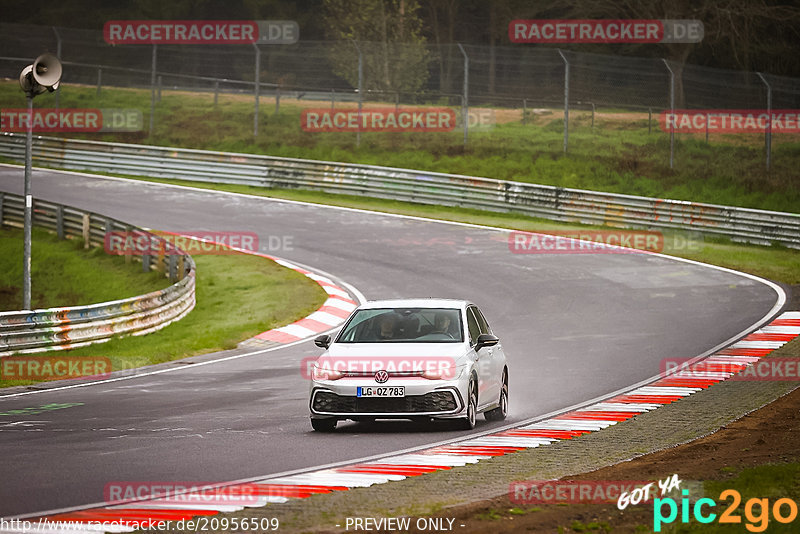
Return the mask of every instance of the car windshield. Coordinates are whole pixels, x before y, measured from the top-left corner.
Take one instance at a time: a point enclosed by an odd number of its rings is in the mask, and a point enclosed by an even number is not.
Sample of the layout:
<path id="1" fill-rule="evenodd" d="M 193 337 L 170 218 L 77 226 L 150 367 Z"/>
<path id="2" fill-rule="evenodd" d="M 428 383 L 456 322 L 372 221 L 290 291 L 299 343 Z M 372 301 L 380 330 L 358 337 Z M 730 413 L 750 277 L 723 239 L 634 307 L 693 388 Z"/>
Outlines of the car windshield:
<path id="1" fill-rule="evenodd" d="M 382 308 L 378 309 L 365 309 L 357 311 L 345 326 L 335 342 L 342 343 L 374 343 L 378 342 L 429 343 L 455 343 L 463 341 L 462 327 L 460 310 L 440 308 Z"/>

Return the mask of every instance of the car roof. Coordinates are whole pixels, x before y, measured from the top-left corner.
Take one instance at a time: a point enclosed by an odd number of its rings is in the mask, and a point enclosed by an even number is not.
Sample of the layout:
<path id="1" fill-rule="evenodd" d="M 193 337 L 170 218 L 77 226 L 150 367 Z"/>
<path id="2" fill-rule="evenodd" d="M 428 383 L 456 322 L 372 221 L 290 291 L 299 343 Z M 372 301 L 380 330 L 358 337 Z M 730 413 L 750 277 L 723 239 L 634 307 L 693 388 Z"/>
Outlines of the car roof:
<path id="1" fill-rule="evenodd" d="M 468 301 L 464 300 L 433 298 L 410 298 L 406 299 L 388 299 L 365 302 L 358 307 L 361 309 L 390 308 L 446 308 L 463 309 L 472 303 Z"/>

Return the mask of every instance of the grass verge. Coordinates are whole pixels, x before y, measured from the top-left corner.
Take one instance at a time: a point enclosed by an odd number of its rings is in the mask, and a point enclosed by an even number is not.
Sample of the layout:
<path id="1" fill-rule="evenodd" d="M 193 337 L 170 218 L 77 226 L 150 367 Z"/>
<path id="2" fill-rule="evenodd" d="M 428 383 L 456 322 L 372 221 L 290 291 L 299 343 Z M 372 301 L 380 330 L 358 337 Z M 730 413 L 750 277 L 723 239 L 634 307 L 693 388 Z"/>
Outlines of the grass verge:
<path id="1" fill-rule="evenodd" d="M 283 267 L 266 258 L 243 254 L 214 256 L 198 255 L 193 257 L 197 266 L 196 307 L 185 318 L 149 335 L 115 338 L 107 342 L 62 353 L 52 352 L 47 354 L 74 357 L 109 357 L 113 371 L 160 363 L 199 354 L 234 348 L 239 342 L 263 331 L 290 323 L 316 310 L 326 300 L 326 294 L 318 284 L 297 272 Z M 27 380 L 0 380 L 0 387 L 33 384 Z M 74 287 L 89 288 L 98 286 L 96 280 L 83 279 Z M 101 249 L 90 253 L 99 260 L 107 259 Z M 56 277 L 52 282 L 58 284 L 67 281 L 66 277 Z M 143 293 L 140 285 L 132 295 Z"/>

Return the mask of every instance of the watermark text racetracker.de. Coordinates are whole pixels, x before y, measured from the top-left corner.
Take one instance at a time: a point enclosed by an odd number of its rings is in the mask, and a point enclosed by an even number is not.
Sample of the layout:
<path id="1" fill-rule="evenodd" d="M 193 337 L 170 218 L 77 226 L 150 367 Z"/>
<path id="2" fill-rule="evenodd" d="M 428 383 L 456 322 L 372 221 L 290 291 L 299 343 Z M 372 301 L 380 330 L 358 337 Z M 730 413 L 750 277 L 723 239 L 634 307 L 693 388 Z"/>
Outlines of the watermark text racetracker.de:
<path id="1" fill-rule="evenodd" d="M 668 110 L 662 111 L 659 117 L 659 125 L 662 131 L 666 132 L 687 133 L 764 133 L 768 131 L 775 133 L 800 133 L 800 110 L 794 109 L 773 110 L 755 109 L 699 109 L 695 110 Z"/>
<path id="2" fill-rule="evenodd" d="M 109 377 L 112 370 L 111 360 L 107 357 L 78 357 L 56 356 L 49 357 L 33 356 L 15 356 L 0 359 L 0 379 L 7 380 L 39 380 L 43 381 L 73 378 L 99 379 Z"/>
<path id="3" fill-rule="evenodd" d="M 36 108 L 31 115 L 27 109 L 8 108 L 0 110 L 0 131 L 7 132 L 27 132 L 29 128 L 35 133 L 72 132 L 83 132 L 87 133 L 102 132 L 134 132 L 143 130 L 143 115 L 141 111 L 136 109 L 122 109 L 110 108 L 106 109 L 88 108 Z"/>
<path id="4" fill-rule="evenodd" d="M 510 233 L 508 237 L 509 251 L 515 254 L 617 254 L 653 252 L 699 251 L 700 245 L 697 236 L 692 233 L 675 233 L 667 235 L 657 231 L 577 229 L 574 230 L 549 231 L 545 234 L 515 231 Z"/>
<path id="5" fill-rule="evenodd" d="M 318 108 L 304 109 L 301 114 L 301 127 L 303 131 L 320 133 L 331 132 L 451 132 L 463 127 L 463 114 L 449 108 L 393 108 L 386 108 L 346 109 L 333 110 L 326 108 Z M 467 112 L 468 128 L 475 130 L 485 130 L 493 128 L 495 124 L 494 109 L 474 108 Z"/>
<path id="6" fill-rule="evenodd" d="M 509 40 L 514 43 L 698 43 L 704 38 L 704 26 L 700 20 L 669 19 L 665 20 L 633 19 L 538 19 L 536 20 L 512 20 L 508 27 Z"/>
<path id="7" fill-rule="evenodd" d="M 266 251 L 264 252 L 293 251 L 293 235 L 270 235 L 260 240 L 258 234 L 245 231 L 228 232 L 224 231 L 189 231 L 178 233 L 155 231 L 146 232 L 134 230 L 132 231 L 109 231 L 104 236 L 104 248 L 107 253 L 113 255 L 179 255 L 185 253 L 192 255 L 225 255 L 236 254 L 241 251 L 250 252 Z"/>
<path id="8" fill-rule="evenodd" d="M 718 356 L 711 359 L 694 362 L 690 359 L 684 358 L 666 358 L 661 361 L 661 373 L 668 378 L 681 379 L 727 379 L 735 381 L 800 381 L 800 358 L 790 358 L 776 357 L 764 358 L 751 363 L 744 363 L 740 360 L 726 360 L 724 356 Z"/>
<path id="9" fill-rule="evenodd" d="M 304 358 L 301 362 L 301 374 L 305 379 L 328 380 L 336 380 L 344 377 L 372 379 L 377 371 L 383 370 L 394 376 L 419 377 L 434 380 L 446 380 L 456 378 L 460 370 L 452 357 L 432 356 L 405 356 L 345 357 L 323 356 L 318 358 L 314 357 Z"/>

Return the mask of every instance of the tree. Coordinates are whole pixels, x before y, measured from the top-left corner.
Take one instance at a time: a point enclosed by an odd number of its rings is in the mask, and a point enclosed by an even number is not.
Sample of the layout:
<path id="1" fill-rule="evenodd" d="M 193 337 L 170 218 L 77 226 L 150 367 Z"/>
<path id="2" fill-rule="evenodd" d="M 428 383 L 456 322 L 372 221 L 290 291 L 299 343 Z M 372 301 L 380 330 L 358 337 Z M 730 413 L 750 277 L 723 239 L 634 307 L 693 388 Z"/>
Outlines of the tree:
<path id="1" fill-rule="evenodd" d="M 422 35 L 422 22 L 418 14 L 420 4 L 415 0 L 324 0 L 324 7 L 328 38 L 339 41 L 331 47 L 330 57 L 335 73 L 356 87 L 358 83 L 358 54 L 352 41 L 358 41 L 363 57 L 364 89 L 368 91 L 409 92 L 419 91 L 427 81 L 430 55 L 425 45 L 425 39 Z"/>

